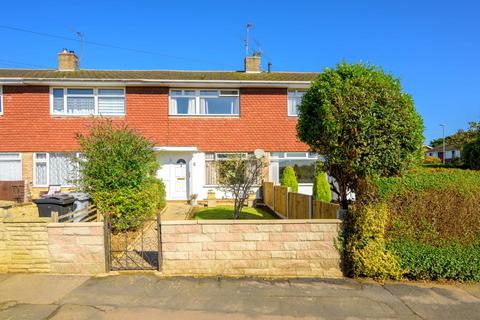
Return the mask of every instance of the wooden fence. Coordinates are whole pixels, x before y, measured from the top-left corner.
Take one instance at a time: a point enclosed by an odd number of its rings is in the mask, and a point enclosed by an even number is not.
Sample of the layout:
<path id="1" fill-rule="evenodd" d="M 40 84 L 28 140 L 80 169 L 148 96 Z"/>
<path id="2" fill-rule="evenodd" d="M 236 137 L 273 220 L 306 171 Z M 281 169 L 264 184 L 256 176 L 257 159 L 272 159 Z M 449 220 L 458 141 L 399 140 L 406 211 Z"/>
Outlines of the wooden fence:
<path id="1" fill-rule="evenodd" d="M 55 222 L 97 222 L 101 221 L 101 216 L 95 205 L 90 205 L 88 207 L 71 212 L 62 214 L 60 214 L 57 212 L 52 212 L 52 221 Z"/>
<path id="2" fill-rule="evenodd" d="M 14 201 L 17 202 L 23 203 L 26 199 L 25 200 L 26 190 L 25 192 L 26 185 L 24 181 L 0 181 L 0 200 Z"/>
<path id="3" fill-rule="evenodd" d="M 287 219 L 337 219 L 339 210 L 340 208 L 338 204 L 324 202 L 317 200 L 313 200 L 313 197 L 305 194 L 290 192 L 288 188 L 283 186 L 275 185 L 271 182 L 263 182 L 262 187 L 264 204 L 281 217 Z"/>

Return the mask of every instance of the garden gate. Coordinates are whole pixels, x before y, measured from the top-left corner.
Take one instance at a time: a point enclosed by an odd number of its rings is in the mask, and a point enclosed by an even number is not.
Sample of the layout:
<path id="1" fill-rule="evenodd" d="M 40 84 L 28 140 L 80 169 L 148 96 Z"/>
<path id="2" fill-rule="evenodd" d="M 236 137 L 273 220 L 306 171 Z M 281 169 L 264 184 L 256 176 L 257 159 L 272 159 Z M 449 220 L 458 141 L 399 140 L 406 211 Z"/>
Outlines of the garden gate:
<path id="1" fill-rule="evenodd" d="M 136 270 L 159 270 L 161 263 L 161 232 L 160 215 L 146 220 L 141 227 L 136 230 L 117 231 L 112 228 L 112 223 L 109 217 L 105 217 L 105 245 L 106 267 L 107 271 Z"/>

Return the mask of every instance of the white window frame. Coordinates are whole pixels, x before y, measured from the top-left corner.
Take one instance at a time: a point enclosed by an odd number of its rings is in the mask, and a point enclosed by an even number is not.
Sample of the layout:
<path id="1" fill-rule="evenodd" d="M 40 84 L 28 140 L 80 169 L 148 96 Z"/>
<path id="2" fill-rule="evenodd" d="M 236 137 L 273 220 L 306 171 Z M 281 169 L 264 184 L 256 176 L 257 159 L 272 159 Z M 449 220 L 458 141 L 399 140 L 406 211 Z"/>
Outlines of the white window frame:
<path id="1" fill-rule="evenodd" d="M 275 163 L 279 163 L 279 161 L 284 160 L 322 160 L 322 157 L 316 153 L 306 152 L 288 151 L 290 152 L 271 152 L 270 155 L 270 163 L 274 162 Z M 302 153 L 305 155 L 301 156 L 288 156 L 286 155 L 290 153 Z M 314 184 L 312 183 L 298 183 L 299 185 L 304 186 L 310 186 Z M 280 178 L 279 166 L 277 166 L 276 170 L 278 170 L 277 175 L 279 180 Z M 278 155 L 272 155 L 275 154 L 280 154 L 280 156 Z M 271 175 L 270 178 L 272 178 Z"/>
<path id="2" fill-rule="evenodd" d="M 0 116 L 2 116 L 4 111 L 3 94 L 3 87 L 4 86 L 0 85 Z"/>
<path id="3" fill-rule="evenodd" d="M 296 107 L 297 113 L 295 114 L 291 113 L 290 110 L 289 106 L 290 94 L 294 94 L 296 98 L 301 92 L 302 94 L 302 98 L 306 91 L 306 89 L 296 90 L 298 89 L 288 89 L 287 92 L 287 113 L 289 117 L 298 117 L 298 105 L 296 105 Z"/>
<path id="4" fill-rule="evenodd" d="M 0 162 L 7 161 L 19 161 L 20 163 L 20 180 L 24 179 L 23 178 L 23 165 L 22 154 L 19 152 L 0 152 L 0 154 L 16 154 L 17 156 L 18 157 L 4 158 L 0 158 Z"/>
<path id="5" fill-rule="evenodd" d="M 52 152 L 35 152 L 33 155 L 33 187 L 48 187 L 50 184 L 49 170 L 50 170 L 49 166 L 50 162 L 50 153 Z M 36 175 L 37 175 L 36 168 L 36 164 L 38 163 L 46 163 L 46 184 L 37 184 Z M 73 154 L 78 158 L 82 157 L 82 153 L 77 152 L 57 152 L 59 153 L 69 154 Z M 46 158 L 38 160 L 37 158 L 37 154 L 46 154 Z M 72 184 L 69 184 L 65 185 L 61 185 L 61 187 L 72 187 L 76 186 Z"/>
<path id="6" fill-rule="evenodd" d="M 54 116 L 69 117 L 82 117 L 95 115 L 96 116 L 100 116 L 99 109 L 99 90 L 108 89 L 123 90 L 123 96 L 125 104 L 124 109 L 124 113 L 120 115 L 101 115 L 107 117 L 122 117 L 126 115 L 126 87 L 93 87 L 71 86 L 66 87 L 56 86 L 51 86 L 50 89 L 50 115 Z M 69 114 L 67 110 L 68 110 L 67 101 L 67 96 L 75 97 L 76 96 L 81 97 L 85 97 L 88 95 L 83 95 L 67 94 L 68 89 L 93 89 L 94 105 L 94 113 L 86 114 Z M 54 89 L 63 89 L 64 108 L 63 112 L 59 113 L 54 111 L 54 98 L 53 93 Z M 121 95 L 110 95 L 107 97 L 121 97 Z"/>
<path id="7" fill-rule="evenodd" d="M 240 117 L 240 89 L 234 89 L 224 88 L 220 89 L 212 88 L 203 88 L 199 89 L 195 88 L 170 88 L 169 93 L 169 104 L 168 108 L 169 116 L 190 117 Z M 217 97 L 238 97 L 238 113 L 226 114 L 204 114 L 200 113 L 200 99 L 205 97 L 207 98 L 210 96 L 205 96 L 200 94 L 200 92 L 205 90 L 206 91 L 218 91 Z M 172 99 L 176 97 L 195 98 L 195 113 L 191 114 L 184 114 L 172 113 L 171 110 Z M 172 91 L 182 91 L 182 96 L 172 96 Z M 183 95 L 184 91 L 195 91 L 194 95 Z M 222 91 L 235 91 L 237 94 L 222 94 Z"/>

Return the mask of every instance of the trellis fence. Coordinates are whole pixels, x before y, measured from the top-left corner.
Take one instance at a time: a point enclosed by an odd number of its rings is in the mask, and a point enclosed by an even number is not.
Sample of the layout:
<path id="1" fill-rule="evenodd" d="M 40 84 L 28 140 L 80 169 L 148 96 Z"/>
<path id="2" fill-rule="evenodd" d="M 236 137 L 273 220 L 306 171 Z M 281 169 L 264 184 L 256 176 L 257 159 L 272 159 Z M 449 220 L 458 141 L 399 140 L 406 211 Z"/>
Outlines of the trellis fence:
<path id="1" fill-rule="evenodd" d="M 263 200 L 264 204 L 277 214 L 286 219 L 335 219 L 339 218 L 339 212 L 340 208 L 338 204 L 328 203 L 313 199 L 313 197 L 305 194 L 291 192 L 288 187 L 277 185 L 271 182 L 263 182 L 262 186 L 263 194 Z"/>

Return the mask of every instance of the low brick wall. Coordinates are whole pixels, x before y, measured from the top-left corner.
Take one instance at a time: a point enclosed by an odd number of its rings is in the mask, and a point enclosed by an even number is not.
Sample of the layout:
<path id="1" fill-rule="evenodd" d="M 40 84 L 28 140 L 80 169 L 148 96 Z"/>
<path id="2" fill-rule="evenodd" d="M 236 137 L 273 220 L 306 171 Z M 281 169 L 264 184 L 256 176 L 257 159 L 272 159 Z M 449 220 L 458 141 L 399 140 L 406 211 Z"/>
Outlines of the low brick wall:
<path id="1" fill-rule="evenodd" d="M 58 273 L 89 274 L 101 273 L 105 271 L 105 255 L 103 226 L 103 222 L 92 222 L 84 223 L 81 222 L 77 223 L 50 223 L 47 225 L 48 233 L 48 247 L 49 251 L 51 272 Z"/>
<path id="2" fill-rule="evenodd" d="M 103 223 L 51 223 L 49 219 L 33 219 L 5 218 L 0 223 L 0 272 L 44 272 L 74 274 L 91 274 L 105 271 Z"/>
<path id="3" fill-rule="evenodd" d="M 273 277 L 341 277 L 340 262 L 340 256 L 335 244 L 340 226 L 340 220 L 280 220 L 232 221 L 226 220 L 170 221 L 162 222 L 162 273 L 166 275 L 216 276 L 250 276 Z"/>

